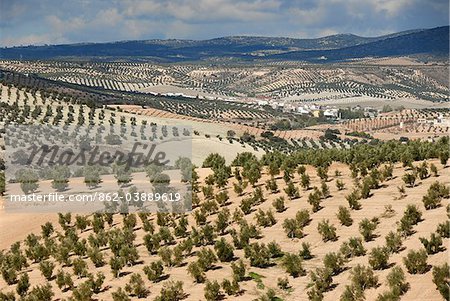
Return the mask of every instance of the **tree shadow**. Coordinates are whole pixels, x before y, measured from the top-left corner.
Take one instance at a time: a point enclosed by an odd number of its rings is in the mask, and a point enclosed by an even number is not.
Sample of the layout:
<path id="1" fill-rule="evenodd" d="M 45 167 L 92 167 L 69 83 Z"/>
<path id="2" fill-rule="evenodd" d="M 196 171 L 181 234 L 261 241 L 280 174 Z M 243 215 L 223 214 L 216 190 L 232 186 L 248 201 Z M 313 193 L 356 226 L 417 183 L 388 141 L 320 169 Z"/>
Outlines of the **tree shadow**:
<path id="1" fill-rule="evenodd" d="M 223 267 L 219 265 L 215 265 L 213 266 L 208 270 L 212 270 L 213 271 L 222 269 Z"/>
<path id="2" fill-rule="evenodd" d="M 118 277 L 121 277 L 126 276 L 130 274 L 132 274 L 132 272 L 128 271 L 124 272 L 120 272 L 118 275 Z"/>

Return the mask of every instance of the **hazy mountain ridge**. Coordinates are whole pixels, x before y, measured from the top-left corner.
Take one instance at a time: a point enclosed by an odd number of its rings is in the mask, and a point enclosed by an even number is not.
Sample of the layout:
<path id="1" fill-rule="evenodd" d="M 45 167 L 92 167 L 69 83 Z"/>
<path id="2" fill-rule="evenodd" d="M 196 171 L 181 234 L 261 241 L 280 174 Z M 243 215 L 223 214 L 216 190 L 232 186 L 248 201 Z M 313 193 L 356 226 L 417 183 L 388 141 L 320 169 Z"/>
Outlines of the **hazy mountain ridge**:
<path id="1" fill-rule="evenodd" d="M 274 58 L 283 59 L 308 60 L 324 59 L 333 61 L 337 61 L 355 58 L 361 58 L 370 56 L 377 57 L 397 56 L 419 54 L 449 54 L 449 27 L 439 27 L 437 28 L 395 36 L 362 44 L 338 49 L 326 50 L 321 50 L 299 51 L 271 56 Z"/>
<path id="2" fill-rule="evenodd" d="M 111 57 L 122 58 L 127 57 L 131 59 L 141 57 L 168 62 L 205 60 L 221 58 L 229 58 L 251 60 L 255 58 L 262 59 L 287 59 L 311 61 L 323 61 L 324 57 L 330 61 L 335 61 L 372 56 L 387 56 L 408 55 L 421 53 L 434 54 L 448 54 L 449 26 L 430 29 L 422 29 L 412 30 L 376 37 L 362 37 L 350 34 L 340 34 L 313 39 L 300 39 L 277 37 L 232 36 L 199 41 L 193 40 L 180 40 L 176 39 L 160 40 L 125 41 L 106 43 L 85 43 L 61 45 L 29 46 L 22 47 L 0 48 L 0 58 L 7 59 L 54 59 L 68 57 L 86 57 L 90 58 Z"/>

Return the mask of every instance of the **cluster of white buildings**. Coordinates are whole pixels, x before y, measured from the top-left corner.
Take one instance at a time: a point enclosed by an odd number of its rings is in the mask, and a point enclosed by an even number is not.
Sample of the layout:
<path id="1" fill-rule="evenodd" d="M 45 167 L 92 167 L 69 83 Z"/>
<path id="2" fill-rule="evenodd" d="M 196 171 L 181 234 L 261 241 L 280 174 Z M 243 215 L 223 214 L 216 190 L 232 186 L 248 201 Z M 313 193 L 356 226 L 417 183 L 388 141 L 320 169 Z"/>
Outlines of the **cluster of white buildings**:
<path id="1" fill-rule="evenodd" d="M 440 114 L 435 118 L 427 118 L 429 119 L 423 118 L 419 118 L 417 119 L 417 123 L 422 124 L 427 124 L 435 126 L 448 127 L 450 127 L 450 117 Z"/>
<path id="2" fill-rule="evenodd" d="M 319 117 L 322 112 L 324 117 L 332 119 L 338 119 L 338 109 L 334 107 L 327 106 L 323 106 L 312 103 L 290 103 L 275 101 L 262 100 L 258 100 L 257 104 L 261 106 L 270 105 L 273 109 L 277 110 L 281 110 L 285 112 L 291 112 L 299 114 L 310 115 L 314 116 Z"/>

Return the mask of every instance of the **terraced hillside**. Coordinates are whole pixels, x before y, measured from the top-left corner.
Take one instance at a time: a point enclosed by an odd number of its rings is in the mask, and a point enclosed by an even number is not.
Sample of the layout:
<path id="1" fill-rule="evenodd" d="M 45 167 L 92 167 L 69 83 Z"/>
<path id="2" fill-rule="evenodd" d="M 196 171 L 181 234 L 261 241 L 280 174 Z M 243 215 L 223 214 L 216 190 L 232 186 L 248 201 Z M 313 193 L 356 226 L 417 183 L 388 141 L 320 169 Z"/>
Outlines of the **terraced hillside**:
<path id="1" fill-rule="evenodd" d="M 359 64 L 328 65 L 322 66 L 290 62 L 282 62 L 271 64 L 241 65 L 219 65 L 215 66 L 186 64 L 180 65 L 161 65 L 149 63 L 117 62 L 104 63 L 49 61 L 9 61 L 1 60 L 0 65 L 1 69 L 28 74 L 37 74 L 53 80 L 117 91 L 137 91 L 157 94 L 176 93 L 197 97 L 224 100 L 234 100 L 244 97 L 255 97 L 296 101 L 316 101 L 360 97 L 367 97 L 375 99 L 388 100 L 403 98 L 420 99 L 434 101 L 448 101 L 448 67 L 444 65 L 438 66 L 383 66 Z"/>

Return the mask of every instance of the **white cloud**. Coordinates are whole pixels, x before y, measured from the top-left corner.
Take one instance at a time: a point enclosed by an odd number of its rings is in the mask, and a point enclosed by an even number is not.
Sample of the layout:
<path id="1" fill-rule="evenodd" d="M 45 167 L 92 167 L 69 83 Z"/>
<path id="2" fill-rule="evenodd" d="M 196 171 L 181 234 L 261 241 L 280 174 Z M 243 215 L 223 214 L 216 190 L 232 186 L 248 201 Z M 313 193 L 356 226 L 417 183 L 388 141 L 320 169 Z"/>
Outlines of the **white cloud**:
<path id="1" fill-rule="evenodd" d="M 187 0 L 159 1 L 151 0 L 149 1 L 123 1 L 125 15 L 129 17 L 142 17 L 146 16 L 163 17 L 161 16 L 176 18 L 174 19 L 195 23 L 207 21 L 234 21 L 238 20 L 242 21 L 263 20 L 268 18 L 272 18 L 276 16 L 276 11 L 282 3 L 278 0 L 263 0 L 241 1 L 211 0 Z"/>
<path id="2" fill-rule="evenodd" d="M 16 37 L 7 36 L 3 37 L 3 35 L 0 39 L 0 44 L 3 46 L 17 46 L 21 45 L 24 46 L 33 45 L 56 44 L 63 43 L 67 43 L 68 41 L 62 38 L 55 38 L 47 34 L 37 35 L 39 34 L 30 34 L 32 35 L 28 35 L 16 38 Z"/>
<path id="3" fill-rule="evenodd" d="M 49 24 L 54 32 L 58 34 L 62 34 L 66 32 L 70 32 L 77 31 L 82 29 L 87 25 L 85 20 L 80 17 L 76 17 L 65 20 L 63 20 L 57 16 L 53 15 L 49 15 L 46 19 Z"/>
<path id="4" fill-rule="evenodd" d="M 144 0 L 79 0 L 75 1 L 43 0 L 36 2 L 0 0 L 0 33 L 3 46 L 18 42 L 53 43 L 60 41 L 75 42 L 162 38 L 175 38 L 200 39 L 230 35 L 251 35 L 309 37 L 316 37 L 336 33 L 353 33 L 361 35 L 374 35 L 419 27 L 430 27 L 448 24 L 448 9 L 449 5 L 447 0 Z"/>
<path id="5" fill-rule="evenodd" d="M 120 23 L 123 19 L 122 15 L 118 12 L 117 8 L 112 8 L 104 10 L 100 10 L 97 14 L 95 18 L 91 23 L 93 24 L 91 25 L 110 26 L 114 26 Z"/>

